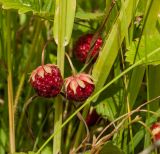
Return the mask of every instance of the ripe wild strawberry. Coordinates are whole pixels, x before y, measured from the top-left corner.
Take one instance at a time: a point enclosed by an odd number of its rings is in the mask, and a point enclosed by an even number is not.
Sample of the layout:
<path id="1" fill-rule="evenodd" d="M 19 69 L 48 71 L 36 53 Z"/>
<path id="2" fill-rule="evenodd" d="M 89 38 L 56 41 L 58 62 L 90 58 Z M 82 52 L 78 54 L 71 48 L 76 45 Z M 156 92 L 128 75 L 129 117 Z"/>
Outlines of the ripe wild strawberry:
<path id="1" fill-rule="evenodd" d="M 53 97 L 59 94 L 61 90 L 63 84 L 63 80 L 59 69 L 56 65 L 52 64 L 45 64 L 47 65 L 40 66 L 38 67 L 34 70 L 32 72 L 29 80 L 32 86 L 38 94 L 39 96 L 46 97 Z"/>
<path id="2" fill-rule="evenodd" d="M 75 55 L 77 59 L 81 62 L 85 63 L 86 60 L 89 53 L 91 47 L 91 43 L 93 36 L 93 34 L 87 34 L 85 35 L 80 37 L 76 43 L 75 48 Z M 90 58 L 94 57 L 94 60 L 98 57 L 99 51 L 102 44 L 102 39 L 100 36 L 96 41 L 94 46 L 91 50 L 90 56 L 92 57 Z"/>
<path id="3" fill-rule="evenodd" d="M 83 73 L 79 73 L 81 74 L 74 75 L 67 78 L 66 77 L 65 84 L 65 94 L 67 98 L 67 99 L 79 102 L 86 100 L 92 93 L 93 92 L 95 87 L 90 75 Z"/>
<path id="4" fill-rule="evenodd" d="M 94 110 L 91 110 L 88 114 L 86 118 L 86 122 L 88 126 L 92 126 L 95 125 L 98 120 L 99 118 L 100 120 L 100 115 L 98 115 L 98 112 L 97 114 L 96 109 L 92 109 Z"/>
<path id="5" fill-rule="evenodd" d="M 160 123 L 158 122 L 156 123 L 154 123 L 151 127 L 152 134 L 154 138 L 154 141 L 156 141 L 160 140 Z"/>

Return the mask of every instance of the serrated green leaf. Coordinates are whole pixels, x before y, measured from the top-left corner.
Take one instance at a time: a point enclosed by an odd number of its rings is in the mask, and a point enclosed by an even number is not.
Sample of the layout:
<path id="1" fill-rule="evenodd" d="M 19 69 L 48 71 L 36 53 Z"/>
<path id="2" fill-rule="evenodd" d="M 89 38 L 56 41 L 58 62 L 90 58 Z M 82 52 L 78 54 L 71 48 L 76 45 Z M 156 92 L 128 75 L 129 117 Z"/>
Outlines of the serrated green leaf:
<path id="1" fill-rule="evenodd" d="M 42 150 L 41 154 L 52 154 L 53 153 L 52 146 L 47 146 Z"/>
<path id="2" fill-rule="evenodd" d="M 100 154 L 126 154 L 124 152 L 115 145 L 113 144 L 114 143 L 110 141 L 105 144 L 100 152 Z"/>
<path id="3" fill-rule="evenodd" d="M 45 10 L 42 11 L 35 8 L 36 7 L 29 3 L 23 3 L 17 0 L 16 1 L 6 0 L 0 0 L 0 4 L 2 4 L 2 8 L 5 9 L 9 10 L 10 9 L 18 10 L 19 15 L 20 14 L 29 13 L 27 12 L 32 12 L 32 13 L 48 20 L 51 20 L 51 16 L 52 16 L 54 15 L 47 10 L 43 11 Z M 36 3 L 35 5 L 37 5 Z"/>
<path id="4" fill-rule="evenodd" d="M 109 99 L 106 99 L 101 102 L 96 106 L 96 110 L 98 114 L 105 118 L 111 120 L 109 121 L 113 121 L 115 118 L 115 116 L 117 112 L 116 108 L 115 103 L 112 98 L 107 98 Z"/>
<path id="5" fill-rule="evenodd" d="M 160 34 L 158 33 L 157 33 L 153 35 L 145 36 L 147 37 L 145 40 L 144 36 L 142 37 L 139 48 L 138 52 L 136 56 L 136 61 L 140 60 L 146 57 L 146 55 L 152 52 L 160 47 Z M 131 43 L 130 48 L 126 53 L 126 61 L 130 63 L 131 64 L 133 64 L 135 55 L 136 54 L 136 50 L 138 42 L 138 40 L 136 40 Z M 151 56 L 143 61 L 143 63 L 147 64 L 151 64 L 155 65 L 160 64 L 160 52 L 155 55 Z M 147 49 L 146 47 L 147 44 Z"/>
<path id="6" fill-rule="evenodd" d="M 104 13 L 100 12 L 93 12 L 95 13 L 90 12 L 86 12 L 79 8 L 78 9 L 76 13 L 76 16 L 75 17 L 82 20 L 97 20 L 98 18 L 98 20 L 104 16 Z"/>
<path id="7" fill-rule="evenodd" d="M 9 1 L 0 0 L 1 5 L 2 3 L 2 8 L 5 9 L 12 9 L 21 10 L 19 11 L 25 13 L 30 11 L 34 12 L 38 12 L 35 10 L 33 9 L 35 8 L 31 8 L 33 7 L 29 4 L 21 3 L 18 1 L 14 1 L 16 2 L 11 1 L 7 0 Z"/>

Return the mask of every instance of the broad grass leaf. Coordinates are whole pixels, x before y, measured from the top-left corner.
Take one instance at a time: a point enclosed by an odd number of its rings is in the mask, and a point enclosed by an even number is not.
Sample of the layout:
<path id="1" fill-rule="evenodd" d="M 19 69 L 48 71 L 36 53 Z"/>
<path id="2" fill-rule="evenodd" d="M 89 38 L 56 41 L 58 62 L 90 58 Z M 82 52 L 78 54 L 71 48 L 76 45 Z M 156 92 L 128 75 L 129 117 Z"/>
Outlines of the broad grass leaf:
<path id="1" fill-rule="evenodd" d="M 131 109 L 132 109 L 132 108 L 134 105 L 136 101 L 137 97 L 139 93 L 139 91 L 141 87 L 145 71 L 145 67 L 143 66 L 137 66 L 137 67 L 133 69 L 130 80 L 129 79 L 129 83 L 127 91 L 128 96 Z"/>
<path id="2" fill-rule="evenodd" d="M 67 0 L 67 7 L 66 14 L 67 12 L 66 19 L 66 24 L 65 39 L 65 43 L 68 44 L 70 40 L 72 33 L 74 22 L 75 15 L 76 9 L 76 0 Z"/>
<path id="3" fill-rule="evenodd" d="M 148 35 L 152 35 L 155 29 L 156 24 L 158 16 L 158 15 L 160 12 L 160 5 L 159 1 L 155 0 L 152 0 L 151 7 L 149 11 L 149 16 L 148 14 L 147 20 L 145 26 L 144 33 L 146 33 Z"/>
<path id="4" fill-rule="evenodd" d="M 124 4 L 124 9 L 121 10 L 119 15 L 109 34 L 108 38 L 104 41 L 104 44 L 100 53 L 99 57 L 94 65 L 92 73 L 93 77 L 96 81 L 95 93 L 100 90 L 103 86 L 108 76 L 113 65 L 118 54 L 118 52 L 121 46 L 121 44 L 125 36 L 126 30 L 128 27 L 132 19 L 133 4 L 133 0 L 126 0 Z M 97 99 L 93 100 L 96 101 L 96 100 Z"/>
<path id="5" fill-rule="evenodd" d="M 149 96 L 149 100 L 153 99 L 154 98 L 155 98 L 160 95 L 160 85 L 159 87 L 160 83 L 160 65 L 155 65 L 157 66 L 149 66 L 148 75 L 148 86 Z M 151 105 L 150 103 L 150 110 L 154 111 L 158 110 L 156 109 L 159 108 L 159 103 L 160 101 L 158 100 L 154 101 Z"/>
<path id="6" fill-rule="evenodd" d="M 0 144 L 1 142 L 0 147 L 0 154 L 5 154 L 5 150 L 7 149 L 5 149 L 7 142 L 7 135 L 5 131 L 1 126 L 0 129 Z"/>
<path id="7" fill-rule="evenodd" d="M 136 147 L 141 141 L 144 137 L 145 133 L 145 130 L 143 129 L 139 129 L 139 130 L 133 137 L 134 148 L 136 148 Z M 129 149 L 130 152 L 132 152 L 131 146 L 132 148 L 132 142 L 130 141 L 128 145 L 127 146 L 127 147 L 124 147 L 124 149 L 128 147 Z"/>
<path id="8" fill-rule="evenodd" d="M 100 152 L 100 154 L 125 154 L 121 149 L 120 150 L 118 146 L 117 148 L 117 146 L 113 144 L 114 143 L 110 141 L 105 144 Z"/>
<path id="9" fill-rule="evenodd" d="M 64 24 L 62 25 L 65 26 L 63 39 L 62 41 L 64 42 L 62 42 L 65 47 L 69 42 L 71 37 L 71 36 L 73 28 L 75 14 L 76 8 L 76 0 L 67 0 L 63 5 L 58 1 L 56 1 L 55 11 L 54 22 L 54 26 L 53 28 L 54 38 L 57 45 L 58 43 L 59 32 L 60 34 L 62 31 L 62 29 L 60 29 L 60 24 Z M 63 21 L 65 21 L 66 22 L 62 23 L 62 19 L 61 20 L 62 15 L 63 13 L 63 19 L 64 17 Z"/>

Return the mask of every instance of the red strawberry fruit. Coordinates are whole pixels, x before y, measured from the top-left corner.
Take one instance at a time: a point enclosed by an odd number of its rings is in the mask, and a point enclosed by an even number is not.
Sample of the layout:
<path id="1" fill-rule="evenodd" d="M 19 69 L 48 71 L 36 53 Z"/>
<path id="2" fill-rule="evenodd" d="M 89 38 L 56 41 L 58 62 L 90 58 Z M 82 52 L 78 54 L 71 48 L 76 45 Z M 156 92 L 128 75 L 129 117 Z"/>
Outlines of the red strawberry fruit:
<path id="1" fill-rule="evenodd" d="M 86 118 L 86 122 L 88 126 L 92 126 L 95 125 L 98 120 L 99 118 L 100 120 L 100 115 L 98 115 L 98 112 L 97 114 L 96 109 L 92 109 L 94 110 L 91 110 L 88 114 Z"/>
<path id="2" fill-rule="evenodd" d="M 87 34 L 82 36 L 81 36 L 76 43 L 75 48 L 75 55 L 77 59 L 81 62 L 85 63 L 85 62 L 90 51 L 90 48 L 91 50 L 91 53 L 90 58 L 93 58 L 95 61 L 98 56 L 100 49 L 100 48 L 102 44 L 102 38 L 100 37 L 99 36 L 95 43 L 93 48 L 91 49 L 91 44 L 92 38 L 93 38 L 93 34 Z"/>
<path id="3" fill-rule="evenodd" d="M 39 96 L 46 97 L 53 97 L 59 94 L 61 90 L 63 84 L 63 80 L 59 69 L 56 65 L 52 64 L 48 64 L 37 67 L 35 70 L 32 71 L 32 72 L 29 80 L 32 86 L 38 94 Z"/>
<path id="4" fill-rule="evenodd" d="M 74 75 L 67 78 L 66 77 L 65 84 L 65 92 L 67 99 L 79 102 L 84 101 L 91 95 L 94 90 L 95 87 L 92 79 L 90 75 L 83 73 L 79 73 L 81 74 Z"/>
<path id="5" fill-rule="evenodd" d="M 156 141 L 160 140 L 160 123 L 158 122 L 156 123 L 155 123 L 151 126 L 151 130 L 154 138 L 154 141 Z"/>

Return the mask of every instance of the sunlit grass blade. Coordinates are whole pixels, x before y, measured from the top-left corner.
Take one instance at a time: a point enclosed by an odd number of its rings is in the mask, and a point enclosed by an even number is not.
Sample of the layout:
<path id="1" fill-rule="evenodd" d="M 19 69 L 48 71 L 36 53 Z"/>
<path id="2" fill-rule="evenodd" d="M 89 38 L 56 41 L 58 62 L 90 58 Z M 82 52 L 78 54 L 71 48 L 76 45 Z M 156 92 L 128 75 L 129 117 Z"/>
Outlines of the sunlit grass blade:
<path id="1" fill-rule="evenodd" d="M 149 77 L 148 76 L 149 81 L 148 79 L 149 85 L 149 90 L 148 88 L 149 92 L 149 99 L 152 99 L 158 96 L 159 96 L 160 92 L 160 85 L 159 87 L 160 83 L 160 67 L 159 65 L 157 66 L 149 66 L 149 73 L 148 71 L 149 75 L 148 73 Z M 158 100 L 154 102 L 152 103 L 154 104 L 150 105 L 150 109 L 154 111 L 158 110 L 156 109 L 159 108 L 159 102 Z"/>
<path id="2" fill-rule="evenodd" d="M 95 93 L 102 88 L 109 74 L 115 60 L 118 54 L 118 52 L 121 46 L 121 44 L 124 38 L 126 30 L 128 27 L 132 19 L 132 17 L 133 1 L 131 0 L 130 1 L 126 0 L 124 5 L 125 9 L 125 12 L 124 9 L 121 10 L 119 15 L 109 34 L 109 36 L 105 41 L 98 59 L 93 68 L 92 74 L 94 79 L 95 79 L 96 83 Z"/>
<path id="3" fill-rule="evenodd" d="M 140 88 L 141 88 L 144 75 L 145 71 L 145 67 L 143 66 L 139 66 L 135 68 L 134 68 L 132 72 L 131 77 L 129 81 L 129 83 L 128 90 L 127 90 L 129 101 L 131 106 L 131 110 L 132 108 L 136 102 L 135 102 L 137 97 L 139 93 Z"/>
<path id="4" fill-rule="evenodd" d="M 65 8 L 65 13 L 63 18 L 65 19 L 63 27 L 64 28 L 64 32 L 63 45 L 65 46 L 69 43 L 71 36 L 73 28 L 75 14 L 76 8 L 76 0 L 69 0 L 65 3 L 64 8 L 65 6 L 64 10 Z M 57 44 L 58 44 L 58 34 L 61 29 L 60 28 L 59 15 L 60 17 L 60 9 L 61 9 L 59 5 L 56 5 L 55 11 L 54 22 L 54 27 L 53 31 L 54 35 L 54 38 Z"/>

